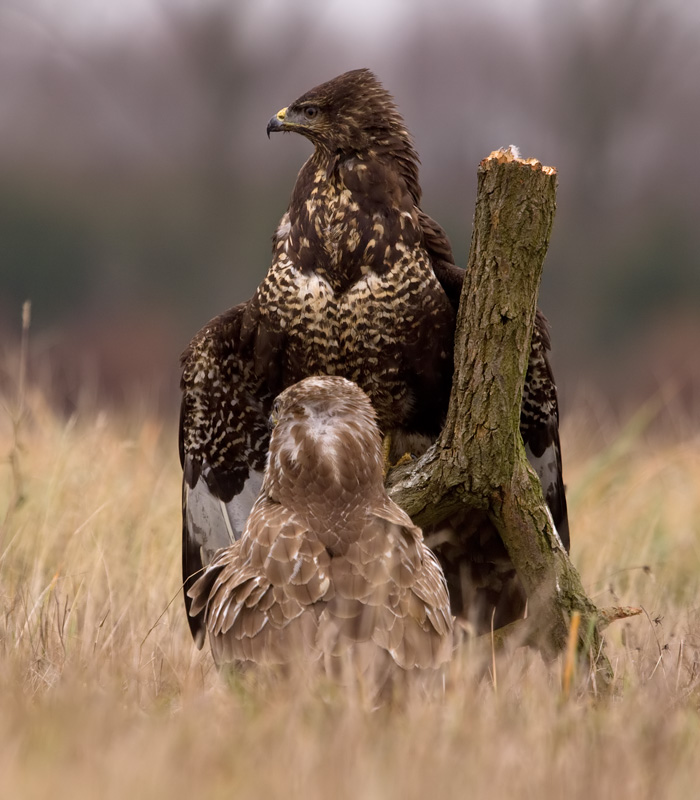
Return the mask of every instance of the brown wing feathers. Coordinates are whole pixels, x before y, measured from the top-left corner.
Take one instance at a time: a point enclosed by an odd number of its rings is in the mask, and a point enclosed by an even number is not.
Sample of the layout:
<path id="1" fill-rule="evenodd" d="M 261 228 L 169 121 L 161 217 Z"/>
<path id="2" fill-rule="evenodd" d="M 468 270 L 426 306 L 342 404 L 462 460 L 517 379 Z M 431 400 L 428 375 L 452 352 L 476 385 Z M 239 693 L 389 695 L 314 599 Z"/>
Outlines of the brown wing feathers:
<path id="1" fill-rule="evenodd" d="M 452 622 L 444 576 L 409 518 L 388 498 L 382 484 L 380 442 L 370 402 L 358 387 L 343 378 L 310 378 L 284 391 L 278 400 L 278 421 L 270 443 L 270 457 L 261 496 L 252 511 L 241 540 L 221 552 L 189 591 L 193 614 L 204 613 L 213 654 L 218 661 L 276 663 L 289 661 L 300 655 L 312 659 L 343 653 L 356 643 L 369 643 L 402 668 L 436 668 L 451 656 Z M 324 463 L 337 463 L 339 468 L 330 471 L 330 486 L 319 487 L 312 478 Z M 348 489 L 339 466 L 357 473 Z M 302 458 L 299 443 L 310 444 L 309 452 Z M 298 460 L 283 455 L 296 452 Z"/>

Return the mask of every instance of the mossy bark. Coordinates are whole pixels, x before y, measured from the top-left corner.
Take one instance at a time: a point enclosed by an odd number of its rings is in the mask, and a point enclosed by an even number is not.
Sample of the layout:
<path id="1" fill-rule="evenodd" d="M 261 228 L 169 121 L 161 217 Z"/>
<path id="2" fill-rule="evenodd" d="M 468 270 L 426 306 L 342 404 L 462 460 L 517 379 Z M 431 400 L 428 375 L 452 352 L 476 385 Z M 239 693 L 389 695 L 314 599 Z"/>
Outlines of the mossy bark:
<path id="1" fill-rule="evenodd" d="M 578 574 L 556 536 L 538 478 L 528 464 L 519 430 L 520 407 L 534 321 L 540 280 L 555 212 L 556 171 L 535 161 L 518 159 L 511 151 L 497 151 L 480 163 L 472 242 L 458 316 L 455 346 L 455 373 L 447 421 L 437 443 L 419 460 L 390 474 L 390 495 L 421 526 L 437 523 L 456 511 L 464 508 L 488 515 L 501 536 L 528 596 L 527 641 L 536 643 L 549 656 L 562 652 L 566 645 L 571 615 L 576 610 L 581 613 L 580 650 L 594 655 L 602 680 L 610 678 L 610 666 L 602 652 L 597 610 L 585 594 Z"/>

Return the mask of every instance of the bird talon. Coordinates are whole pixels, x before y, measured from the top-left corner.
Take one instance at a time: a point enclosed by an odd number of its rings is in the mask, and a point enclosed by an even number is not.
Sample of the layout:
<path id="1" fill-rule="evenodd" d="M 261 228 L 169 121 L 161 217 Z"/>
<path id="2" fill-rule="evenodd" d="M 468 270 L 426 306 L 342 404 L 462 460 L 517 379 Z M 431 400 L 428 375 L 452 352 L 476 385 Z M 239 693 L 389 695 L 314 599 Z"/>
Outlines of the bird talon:
<path id="1" fill-rule="evenodd" d="M 413 462 L 414 457 L 410 452 L 406 452 L 390 467 L 391 469 L 408 464 Z"/>
<path id="2" fill-rule="evenodd" d="M 383 470 L 384 479 L 386 479 L 390 471 L 402 465 L 410 463 L 414 460 L 414 456 L 410 452 L 405 452 L 396 462 L 392 462 L 391 455 L 393 440 L 391 433 L 387 433 L 384 438 L 382 444 Z"/>
<path id="3" fill-rule="evenodd" d="M 383 474 L 384 479 L 386 479 L 390 470 L 392 469 L 391 459 L 392 439 L 391 433 L 389 431 L 384 437 L 382 443 L 382 452 Z"/>

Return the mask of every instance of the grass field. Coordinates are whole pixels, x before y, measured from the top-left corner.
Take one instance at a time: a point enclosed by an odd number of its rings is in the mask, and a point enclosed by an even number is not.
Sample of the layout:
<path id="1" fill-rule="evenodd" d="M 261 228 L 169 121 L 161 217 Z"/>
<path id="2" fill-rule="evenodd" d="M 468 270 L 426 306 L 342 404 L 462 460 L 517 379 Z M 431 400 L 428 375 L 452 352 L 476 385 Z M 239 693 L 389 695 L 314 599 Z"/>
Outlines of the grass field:
<path id="1" fill-rule="evenodd" d="M 625 426 L 603 423 L 591 411 L 570 414 L 563 428 L 574 559 L 589 592 L 599 605 L 640 604 L 646 614 L 609 627 L 605 641 L 615 672 L 614 690 L 607 698 L 579 692 L 563 697 L 560 664 L 545 665 L 538 655 L 524 650 L 497 662 L 497 686 L 488 678 L 477 679 L 467 652 L 455 661 L 442 699 L 413 698 L 401 707 L 368 712 L 319 686 L 235 684 L 219 677 L 208 654 L 194 650 L 185 622 L 180 595 L 179 472 L 175 428 L 136 412 L 129 418 L 84 412 L 67 421 L 57 417 L 38 394 L 28 394 L 18 436 L 13 431 L 11 408 L 0 417 L 0 798 L 101 798 L 452 798 L 689 798 L 700 787 L 700 626 L 698 620 L 700 516 L 700 435 L 686 419 L 655 435 L 644 429 L 644 412 Z"/>

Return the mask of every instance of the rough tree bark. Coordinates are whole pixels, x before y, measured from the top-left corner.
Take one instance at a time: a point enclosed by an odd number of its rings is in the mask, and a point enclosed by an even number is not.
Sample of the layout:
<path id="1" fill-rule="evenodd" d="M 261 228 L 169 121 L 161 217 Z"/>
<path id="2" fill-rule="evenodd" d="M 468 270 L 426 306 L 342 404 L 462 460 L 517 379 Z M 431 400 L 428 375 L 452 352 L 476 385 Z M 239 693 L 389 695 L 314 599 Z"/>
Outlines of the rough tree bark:
<path id="1" fill-rule="evenodd" d="M 395 469 L 389 476 L 390 495 L 421 526 L 436 524 L 461 508 L 486 514 L 498 530 L 528 596 L 528 619 L 502 629 L 498 640 L 507 639 L 508 629 L 518 627 L 520 640 L 537 645 L 548 657 L 564 651 L 574 611 L 581 613 L 579 651 L 591 657 L 600 678 L 607 683 L 612 673 L 604 653 L 600 631 L 607 621 L 585 594 L 578 574 L 558 540 L 536 476 L 527 461 L 519 428 L 520 407 L 541 275 L 555 211 L 556 170 L 531 159 L 522 160 L 509 150 L 494 152 L 480 164 L 473 234 L 457 323 L 455 347 L 455 374 L 446 424 L 436 444 L 416 463 Z"/>

